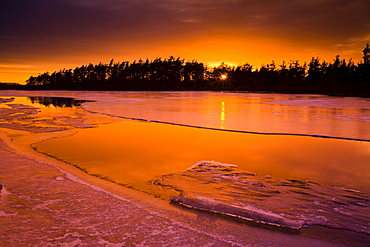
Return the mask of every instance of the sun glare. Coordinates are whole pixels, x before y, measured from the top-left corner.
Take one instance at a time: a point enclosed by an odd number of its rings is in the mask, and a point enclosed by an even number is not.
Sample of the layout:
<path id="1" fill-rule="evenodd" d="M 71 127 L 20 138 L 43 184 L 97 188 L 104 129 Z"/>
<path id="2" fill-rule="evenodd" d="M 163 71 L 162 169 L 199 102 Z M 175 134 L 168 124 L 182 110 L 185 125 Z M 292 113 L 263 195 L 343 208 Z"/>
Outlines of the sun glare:
<path id="1" fill-rule="evenodd" d="M 221 77 L 222 80 L 226 80 L 227 78 L 227 74 L 222 74 Z"/>

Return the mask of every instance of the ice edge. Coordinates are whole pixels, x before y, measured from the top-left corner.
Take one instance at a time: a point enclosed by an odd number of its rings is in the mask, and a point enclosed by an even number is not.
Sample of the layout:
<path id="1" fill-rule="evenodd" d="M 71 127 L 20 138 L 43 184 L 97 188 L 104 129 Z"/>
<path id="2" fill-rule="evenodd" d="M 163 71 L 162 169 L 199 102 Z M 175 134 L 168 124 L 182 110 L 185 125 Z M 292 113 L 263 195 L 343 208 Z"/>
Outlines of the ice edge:
<path id="1" fill-rule="evenodd" d="M 303 223 L 285 218 L 279 215 L 267 212 L 260 210 L 254 210 L 235 206 L 229 205 L 213 200 L 208 200 L 205 198 L 189 198 L 181 196 L 171 196 L 170 201 L 184 206 L 190 208 L 203 210 L 211 212 L 218 213 L 247 220 L 265 224 L 294 229 L 300 229 L 303 227 Z"/>

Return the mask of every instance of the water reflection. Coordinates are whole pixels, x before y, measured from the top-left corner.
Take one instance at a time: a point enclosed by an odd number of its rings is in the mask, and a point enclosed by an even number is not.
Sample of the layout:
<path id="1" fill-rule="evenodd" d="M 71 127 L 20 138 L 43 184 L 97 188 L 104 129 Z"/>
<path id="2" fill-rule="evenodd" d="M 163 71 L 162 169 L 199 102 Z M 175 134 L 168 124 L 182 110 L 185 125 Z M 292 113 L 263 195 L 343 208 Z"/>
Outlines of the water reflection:
<path id="1" fill-rule="evenodd" d="M 155 120 L 216 128 L 220 128 L 221 103 L 225 102 L 225 129 L 242 130 L 246 131 L 270 133 L 287 133 L 330 136 L 337 137 L 370 140 L 370 99 L 345 97 L 334 97 L 319 95 L 258 94 L 250 93 L 186 92 L 116 92 L 52 91 L 3 91 L 0 95 L 11 97 L 16 96 L 26 96 L 35 95 L 64 97 L 97 100 L 93 103 L 87 103 L 82 106 L 89 111 L 123 117 Z"/>
<path id="2" fill-rule="evenodd" d="M 37 103 L 49 107 L 47 106 L 62 107 L 70 107 L 79 106 L 83 103 L 87 102 L 91 102 L 93 101 L 83 100 L 75 100 L 74 98 L 56 97 L 27 97 L 31 100 L 32 104 L 33 104 Z"/>
<path id="3" fill-rule="evenodd" d="M 225 102 L 223 102 L 221 103 L 221 107 L 220 122 L 221 122 L 220 129 L 225 129 L 225 121 L 226 117 L 225 110 Z"/>
<path id="4" fill-rule="evenodd" d="M 370 153 L 370 142 L 365 142 L 293 136 L 270 136 L 210 130 L 168 125 L 155 123 L 147 123 L 127 120 L 123 122 L 101 126 L 95 129 L 85 129 L 73 136 L 46 141 L 36 145 L 39 150 L 65 160 L 86 170 L 91 174 L 97 174 L 108 177 L 116 182 L 129 185 L 152 193 L 152 185 L 147 182 L 162 175 L 181 171 L 201 160 L 213 160 L 221 162 L 235 164 L 242 169 L 279 178 L 307 180 L 324 184 L 360 190 L 370 193 L 369 167 Z"/>
<path id="5" fill-rule="evenodd" d="M 336 137 L 370 140 L 370 100 L 355 98 L 338 98 L 326 96 L 302 95 L 294 95 L 234 93 L 194 92 L 126 92 L 119 94 L 109 94 L 115 96 L 105 99 L 99 99 L 98 103 L 83 105 L 90 111 L 105 113 L 111 115 L 132 118 L 155 120 L 174 123 L 215 128 L 221 128 L 222 126 L 226 129 L 268 133 L 286 133 L 329 136 Z"/>
<path id="6" fill-rule="evenodd" d="M 85 102 L 91 102 L 86 100 L 74 100 L 73 98 L 55 97 L 12 97 L 12 100 L 4 104 L 0 104 L 0 108 L 2 109 L 0 116 L 0 127 L 18 130 L 23 130 L 32 132 L 49 132 L 66 130 L 72 128 L 86 128 L 91 127 L 97 124 L 109 123 L 117 121 L 110 117 L 104 115 L 91 113 L 83 110 L 79 105 Z"/>
<path id="7" fill-rule="evenodd" d="M 234 123 L 237 128 L 245 129 L 245 124 L 263 126 L 271 132 L 275 125 L 279 125 L 280 130 L 293 128 L 293 133 L 307 133 L 312 124 L 324 129 L 318 133 L 327 133 L 343 120 L 349 129 L 334 131 L 348 137 L 354 136 L 347 131 L 364 129 L 368 124 L 353 113 L 353 108 L 341 109 L 309 106 L 285 106 L 281 104 L 271 104 L 270 100 L 279 100 L 275 97 L 246 101 L 242 98 L 208 95 L 208 99 L 161 97 L 156 98 L 140 96 L 107 98 L 105 102 L 99 98 L 98 102 L 83 105 L 90 110 L 126 117 L 143 115 L 142 119 L 147 121 L 124 120 L 118 123 L 102 125 L 98 128 L 81 130 L 75 135 L 45 141 L 35 145 L 38 151 L 54 156 L 80 168 L 90 174 L 164 198 L 182 193 L 189 200 L 189 191 L 206 191 L 212 200 L 219 199 L 229 205 L 241 206 L 250 204 L 264 208 L 269 212 L 288 215 L 287 209 L 292 219 L 304 220 L 304 224 L 319 224 L 363 231 L 368 213 L 368 194 L 370 194 L 370 142 L 365 142 L 336 139 L 316 138 L 304 136 L 262 135 L 226 131 Z M 201 169 L 188 169 L 192 177 L 183 171 L 201 160 L 213 160 L 239 166 L 234 169 L 221 166 L 215 177 L 207 180 L 208 173 Z M 42 112 L 49 111 L 55 115 L 56 111 L 76 111 L 83 115 L 81 108 L 58 108 L 42 106 Z M 193 128 L 175 125 L 180 120 L 193 122 L 200 128 Z M 240 176 L 248 171 L 259 174 L 246 179 Z M 149 120 L 156 119 L 163 120 L 164 115 L 170 124 L 157 123 Z M 207 129 L 199 126 L 215 126 L 224 130 Z M 194 190 L 188 190 L 190 177 L 192 178 Z M 48 100 L 42 100 L 43 105 L 53 105 Z M 214 170 L 214 165 L 210 161 L 210 170 Z M 325 223 L 321 219 L 331 219 Z M 348 217 L 353 219 L 349 225 Z M 370 115 L 364 112 L 364 118 Z M 354 124 L 359 124 L 358 129 Z"/>
<path id="8" fill-rule="evenodd" d="M 137 180 L 144 181 L 160 175 L 185 169 L 200 160 L 216 160 L 222 162 L 235 164 L 244 169 L 263 174 L 268 174 L 283 178 L 299 178 L 370 191 L 368 163 L 370 159 L 369 142 L 358 142 L 300 137 L 251 135 L 199 129 L 194 129 L 158 124 L 147 124 L 131 121 L 126 121 L 118 124 L 103 126 L 90 132 L 81 131 L 74 137 L 50 141 L 50 147 L 39 145 L 51 153 L 86 167 L 96 169 L 95 174 L 108 173 L 114 178 L 130 183 L 136 179 L 128 176 L 137 176 Z M 60 113 L 69 115 L 68 110 L 77 110 L 77 108 L 64 108 L 59 106 L 69 106 L 87 101 L 71 100 L 70 95 L 85 99 L 98 99 L 97 103 L 84 103 L 84 108 L 98 112 L 120 116 L 159 120 L 219 128 L 223 126 L 228 129 L 244 129 L 250 131 L 295 133 L 304 134 L 319 134 L 364 139 L 369 137 L 369 101 L 349 98 L 340 99 L 318 96 L 275 95 L 193 92 L 160 93 L 156 92 L 71 92 L 58 94 L 54 92 L 48 95 L 57 95 L 61 97 L 28 97 L 35 103 L 42 102 L 42 111 L 54 117 L 58 115 L 61 123 L 65 124 L 65 120 Z M 74 142 L 78 142 L 83 152 L 77 154 Z M 59 107 L 45 107 L 53 103 Z M 76 113 L 74 119 L 80 118 L 81 114 Z M 57 103 L 60 99 L 69 103 Z M 166 171 L 165 167 L 173 169 Z M 96 135 L 101 139 L 95 140 Z M 132 173 L 137 168 L 137 173 Z"/>

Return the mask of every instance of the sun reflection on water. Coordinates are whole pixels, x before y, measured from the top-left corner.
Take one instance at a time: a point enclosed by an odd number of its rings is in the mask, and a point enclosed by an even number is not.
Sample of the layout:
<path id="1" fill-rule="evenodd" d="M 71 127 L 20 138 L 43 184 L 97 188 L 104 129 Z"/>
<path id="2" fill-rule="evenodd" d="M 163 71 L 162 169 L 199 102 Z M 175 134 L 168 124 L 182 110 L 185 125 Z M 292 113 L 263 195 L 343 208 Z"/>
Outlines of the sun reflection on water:
<path id="1" fill-rule="evenodd" d="M 225 121 L 226 117 L 225 108 L 225 102 L 223 102 L 221 103 L 221 107 L 220 122 L 220 129 L 225 129 Z"/>

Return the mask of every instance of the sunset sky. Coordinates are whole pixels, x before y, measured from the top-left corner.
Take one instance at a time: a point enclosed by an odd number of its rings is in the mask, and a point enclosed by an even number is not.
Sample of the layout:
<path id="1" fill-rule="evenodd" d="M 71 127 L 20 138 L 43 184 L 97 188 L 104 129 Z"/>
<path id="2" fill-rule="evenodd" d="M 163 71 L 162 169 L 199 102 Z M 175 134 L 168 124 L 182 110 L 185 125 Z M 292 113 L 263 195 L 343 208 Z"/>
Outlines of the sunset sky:
<path id="1" fill-rule="evenodd" d="M 258 68 L 264 63 L 269 63 L 273 60 L 278 64 L 291 60 L 307 61 L 316 56 L 331 62 L 337 54 L 346 59 L 352 58 L 356 63 L 362 59 L 362 51 L 367 43 L 370 43 L 370 0 L 281 0 L 277 1 L 267 0 L 0 0 L 0 82 L 13 82 L 24 83 L 31 75 L 35 76 L 46 71 L 52 72 L 64 68 L 73 68 L 85 64 L 108 63 L 113 58 L 118 62 L 145 59 L 166 58 L 172 56 L 190 60 L 195 59 L 211 66 L 218 65 L 222 62 L 232 65 L 242 64 L 247 62 Z"/>

